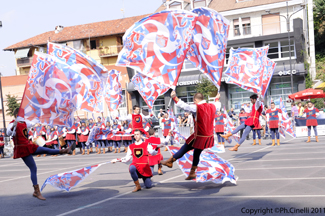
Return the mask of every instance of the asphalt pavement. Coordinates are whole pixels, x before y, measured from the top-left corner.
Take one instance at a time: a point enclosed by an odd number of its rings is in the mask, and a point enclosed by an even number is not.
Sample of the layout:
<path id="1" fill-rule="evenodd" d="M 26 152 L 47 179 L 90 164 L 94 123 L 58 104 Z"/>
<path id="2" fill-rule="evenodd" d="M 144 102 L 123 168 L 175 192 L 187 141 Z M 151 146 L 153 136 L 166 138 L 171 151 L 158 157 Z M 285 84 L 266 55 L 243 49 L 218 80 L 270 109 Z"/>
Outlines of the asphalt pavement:
<path id="1" fill-rule="evenodd" d="M 164 175 L 157 175 L 157 167 L 155 167 L 155 175 L 152 179 L 155 185 L 152 189 L 144 189 L 132 194 L 134 184 L 128 172 L 128 164 L 120 163 L 103 165 L 77 186 L 69 192 L 58 191 L 51 186 L 47 185 L 41 194 L 48 200 L 42 201 L 32 197 L 33 189 L 28 169 L 20 158 L 15 160 L 8 158 L 0 159 L 0 215 L 93 215 L 207 215 L 224 215 L 228 216 L 237 215 L 325 215 L 325 191 L 324 187 L 325 179 L 325 136 L 322 136 L 317 144 L 313 138 L 311 143 L 305 143 L 306 138 L 293 139 L 289 138 L 283 139 L 281 146 L 271 146 L 271 140 L 262 140 L 262 145 L 252 146 L 252 141 L 245 141 L 237 153 L 228 151 L 219 155 L 233 164 L 235 168 L 235 173 L 238 178 L 237 185 L 226 183 L 222 185 L 211 183 L 198 183 L 191 181 L 187 181 L 176 163 L 173 168 L 163 167 Z M 43 157 L 35 158 L 38 169 L 38 180 L 40 187 L 48 176 L 108 161 L 115 158 L 123 157 L 126 153 L 114 154 L 114 153 L 83 155 L 79 153 L 75 156 Z M 163 152 L 164 159 L 170 157 L 170 152 Z M 232 145 L 226 144 L 226 149 Z"/>

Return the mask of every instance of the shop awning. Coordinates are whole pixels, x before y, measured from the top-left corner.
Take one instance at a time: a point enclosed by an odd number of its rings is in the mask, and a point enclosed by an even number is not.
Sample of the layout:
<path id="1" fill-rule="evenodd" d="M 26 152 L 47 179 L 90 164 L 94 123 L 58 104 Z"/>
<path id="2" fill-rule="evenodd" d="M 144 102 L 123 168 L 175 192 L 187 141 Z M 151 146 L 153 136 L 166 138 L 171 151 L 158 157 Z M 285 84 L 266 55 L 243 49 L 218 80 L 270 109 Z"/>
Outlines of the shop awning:
<path id="1" fill-rule="evenodd" d="M 18 49 L 15 54 L 15 58 L 17 59 L 24 58 L 28 57 L 28 55 L 30 48 L 26 48 L 24 49 Z"/>
<path id="2" fill-rule="evenodd" d="M 322 83 L 315 88 L 316 89 L 324 89 L 325 87 L 325 82 Z"/>

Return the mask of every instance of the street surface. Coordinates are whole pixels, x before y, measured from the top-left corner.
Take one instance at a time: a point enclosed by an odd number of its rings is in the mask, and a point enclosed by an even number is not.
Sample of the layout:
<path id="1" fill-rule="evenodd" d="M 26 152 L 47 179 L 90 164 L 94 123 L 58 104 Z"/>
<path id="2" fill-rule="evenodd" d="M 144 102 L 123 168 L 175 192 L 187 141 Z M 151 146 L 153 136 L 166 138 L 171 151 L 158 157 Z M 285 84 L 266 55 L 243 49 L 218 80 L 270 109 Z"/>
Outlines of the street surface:
<path id="1" fill-rule="evenodd" d="M 20 158 L 15 160 L 8 158 L 0 159 L 0 215 L 44 215 L 48 216 L 55 215 L 116 215 L 216 215 L 220 216 L 247 215 L 254 215 L 254 211 L 258 211 L 255 215 L 263 215 L 263 211 L 267 211 L 265 215 L 317 215 L 312 212 L 322 212 L 318 215 L 325 215 L 325 147 L 324 143 L 325 137 L 320 137 L 320 142 L 316 143 L 313 138 L 311 143 L 305 143 L 307 138 L 291 139 L 292 138 L 282 139 L 282 146 L 271 146 L 271 140 L 262 140 L 262 145 L 252 146 L 252 140 L 247 141 L 240 147 L 238 152 L 227 151 L 219 155 L 232 163 L 235 167 L 235 173 L 238 178 L 237 185 L 229 184 L 217 185 L 213 183 L 198 183 L 191 181 L 187 181 L 176 163 L 172 169 L 163 166 L 164 176 L 157 175 L 157 167 L 155 167 L 155 175 L 152 179 L 155 185 L 152 189 L 143 189 L 139 192 L 131 194 L 134 184 L 128 172 L 128 165 L 121 163 L 104 165 L 99 168 L 70 192 L 58 191 L 48 184 L 41 194 L 48 200 L 42 201 L 32 197 L 33 189 L 28 169 Z M 78 154 L 74 156 L 45 157 L 35 158 L 38 169 L 38 182 L 41 187 L 46 178 L 51 175 L 108 161 L 115 158 L 123 157 L 126 153 L 114 154 L 115 153 L 81 155 L 77 149 Z M 302 211 L 295 214 L 285 213 L 285 207 L 287 211 Z M 163 152 L 164 158 L 170 157 L 170 152 Z M 231 147 L 226 142 L 226 148 Z M 144 182 L 140 181 L 142 187 Z"/>

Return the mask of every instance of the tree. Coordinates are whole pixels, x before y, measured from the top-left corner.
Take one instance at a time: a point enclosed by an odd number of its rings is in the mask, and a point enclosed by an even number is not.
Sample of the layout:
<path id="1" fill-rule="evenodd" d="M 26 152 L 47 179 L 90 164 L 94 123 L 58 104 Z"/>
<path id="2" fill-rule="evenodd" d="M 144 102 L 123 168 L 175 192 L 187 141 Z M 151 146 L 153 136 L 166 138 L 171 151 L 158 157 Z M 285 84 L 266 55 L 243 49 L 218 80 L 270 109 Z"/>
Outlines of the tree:
<path id="1" fill-rule="evenodd" d="M 15 109 L 20 107 L 20 103 L 17 102 L 17 96 L 11 96 L 9 93 L 7 96 L 6 94 L 7 100 L 7 104 L 6 102 L 7 109 L 6 114 L 12 116 L 13 116 L 13 113 Z"/>
<path id="2" fill-rule="evenodd" d="M 325 56 L 325 49 L 324 45 L 325 41 L 325 1 L 323 0 L 314 0 L 313 17 L 314 15 L 314 25 L 315 43 L 315 47 L 316 53 L 319 58 L 321 58 Z"/>
<path id="3" fill-rule="evenodd" d="M 318 98 L 316 99 L 311 99 L 312 104 L 313 103 L 316 108 L 321 109 L 324 107 L 324 100 L 322 98 Z"/>
<path id="4" fill-rule="evenodd" d="M 200 80 L 202 81 L 196 85 L 198 86 L 195 87 L 196 92 L 202 93 L 204 97 L 204 98 L 208 103 L 208 97 L 213 95 L 211 94 L 215 93 L 216 94 L 218 90 L 214 84 L 208 79 L 204 77 Z"/>

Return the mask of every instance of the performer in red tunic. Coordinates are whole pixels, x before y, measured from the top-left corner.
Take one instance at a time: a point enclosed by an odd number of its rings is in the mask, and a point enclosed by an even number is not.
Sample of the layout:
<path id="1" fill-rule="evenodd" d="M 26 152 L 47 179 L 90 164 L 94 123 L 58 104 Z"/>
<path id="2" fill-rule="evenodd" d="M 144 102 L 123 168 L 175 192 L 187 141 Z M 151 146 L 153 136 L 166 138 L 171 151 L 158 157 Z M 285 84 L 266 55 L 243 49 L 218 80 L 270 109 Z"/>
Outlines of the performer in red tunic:
<path id="1" fill-rule="evenodd" d="M 71 127 L 66 129 L 66 135 L 65 139 L 68 146 L 74 146 L 71 148 L 75 148 L 76 146 L 76 136 L 78 128 L 75 124 Z M 75 155 L 75 150 L 73 150 L 73 155 Z"/>
<path id="2" fill-rule="evenodd" d="M 113 135 L 112 138 L 115 149 L 114 153 L 120 153 L 121 143 L 122 139 L 121 135 L 122 135 L 121 129 L 122 129 L 121 125 L 119 125 L 117 120 L 114 120 L 114 124 L 112 126 L 112 131 Z"/>
<path id="3" fill-rule="evenodd" d="M 308 138 L 307 143 L 311 142 L 310 141 L 311 131 L 311 127 L 313 127 L 315 136 L 316 142 L 319 142 L 318 138 L 317 129 L 318 123 L 316 117 L 318 116 L 319 112 L 319 110 L 318 109 L 314 107 L 313 103 L 310 101 L 308 101 L 308 105 L 307 109 L 304 110 L 304 114 L 306 115 L 306 125 L 308 129 Z"/>
<path id="4" fill-rule="evenodd" d="M 147 135 L 147 132 L 144 130 L 143 125 L 143 119 L 149 119 L 154 115 L 152 114 L 148 115 L 150 116 L 145 116 L 141 113 L 140 112 L 140 108 L 138 105 L 134 105 L 133 108 L 133 112 L 135 112 L 131 115 L 130 113 L 128 116 L 124 117 L 116 117 L 116 119 L 123 121 L 128 120 L 133 122 L 131 122 L 132 126 L 132 130 L 131 134 L 134 134 L 134 131 L 137 129 L 141 130 L 143 134 Z"/>
<path id="5" fill-rule="evenodd" d="M 163 175 L 163 173 L 161 169 L 162 167 L 161 162 L 163 159 L 163 157 L 161 153 L 160 148 L 158 148 L 158 153 L 155 155 L 153 155 L 149 154 L 149 164 L 153 175 L 154 171 L 154 165 L 158 165 L 158 173 L 159 175 Z M 150 128 L 148 132 L 149 133 L 149 137 L 146 141 L 150 144 L 151 144 L 153 148 L 155 148 L 162 143 L 168 143 L 168 142 L 170 138 L 169 134 L 167 134 L 166 138 L 161 138 L 155 137 L 155 130 L 152 128 Z"/>
<path id="6" fill-rule="evenodd" d="M 226 115 L 221 113 L 220 110 L 218 110 L 215 115 L 215 119 L 214 117 L 215 123 L 215 132 L 218 138 L 218 144 L 222 144 L 222 145 L 226 144 L 224 142 L 224 138 L 223 138 L 219 135 L 223 135 L 225 130 L 224 123 L 225 125 L 225 121 L 223 121 L 227 118 Z"/>
<path id="7" fill-rule="evenodd" d="M 170 132 L 174 127 L 175 129 L 175 124 L 174 119 L 169 118 L 168 112 L 164 114 L 164 119 L 162 120 L 163 126 L 163 128 L 162 129 L 164 138 L 166 138 Z M 171 146 L 173 146 L 173 140 L 171 139 L 170 138 Z M 166 145 L 165 151 L 169 150 L 167 148 L 168 143 L 164 144 Z"/>
<path id="8" fill-rule="evenodd" d="M 34 160 L 32 155 L 45 154 L 51 154 L 51 155 L 71 153 L 71 147 L 65 149 L 57 150 L 41 147 L 34 144 L 30 144 L 28 138 L 27 127 L 33 126 L 20 117 L 17 117 L 19 108 L 17 108 L 13 113 L 16 120 L 11 121 L 7 129 L 7 133 L 9 136 L 13 136 L 14 146 L 14 159 L 21 158 L 30 170 L 31 174 L 31 179 L 33 184 L 34 190 L 33 196 L 41 200 L 47 200 L 41 195 L 37 181 L 37 168 Z"/>
<path id="9" fill-rule="evenodd" d="M 239 126 L 233 131 L 225 135 L 220 135 L 223 137 L 226 139 L 227 139 L 234 134 L 235 134 L 241 130 L 244 129 L 244 131 L 243 135 L 237 144 L 233 147 L 228 150 L 233 151 L 237 151 L 240 146 L 244 141 L 246 137 L 249 133 L 254 127 L 258 127 L 259 122 L 259 118 L 263 110 L 263 104 L 262 106 L 263 99 L 261 95 L 257 96 L 258 95 L 254 94 L 250 96 L 251 103 L 253 104 L 251 112 L 247 120 Z"/>
<path id="10" fill-rule="evenodd" d="M 82 148 L 82 155 L 86 154 L 85 153 L 85 148 L 87 147 L 87 153 L 89 156 L 89 146 L 90 145 L 86 146 L 86 143 L 88 139 L 89 131 L 89 127 L 87 127 L 84 121 L 82 121 L 78 131 L 79 132 L 78 135 L 78 140 L 81 144 Z"/>
<path id="11" fill-rule="evenodd" d="M 113 137 L 113 133 L 112 131 L 107 134 L 105 142 L 108 149 L 107 153 L 108 152 L 112 152 L 113 150 L 113 142 L 114 144 Z M 112 130 L 112 127 L 109 120 L 108 122 L 107 120 L 105 130 Z M 104 150 L 103 153 L 105 153 Z"/>
<path id="12" fill-rule="evenodd" d="M 279 119 L 281 119 L 282 111 L 282 110 L 275 107 L 275 103 L 273 102 L 271 102 L 271 109 L 269 109 L 266 111 L 267 119 L 271 133 L 272 142 L 272 146 L 275 146 L 275 136 L 276 134 L 277 142 L 278 147 L 280 144 L 280 137 L 279 132 L 278 130 L 280 126 L 280 122 Z"/>
<path id="13" fill-rule="evenodd" d="M 118 162 L 127 162 L 131 160 L 132 160 L 132 162 L 129 167 L 129 171 L 134 182 L 136 186 L 134 190 L 131 192 L 136 192 L 142 189 L 141 188 L 138 178 L 141 177 L 143 180 L 146 188 L 151 188 L 152 186 L 151 178 L 152 176 L 152 172 L 149 165 L 149 154 L 154 155 L 156 155 L 158 151 L 157 151 L 160 146 L 156 147 L 156 149 L 153 148 L 148 142 L 149 141 L 142 141 L 142 134 L 141 130 L 137 129 L 135 129 L 134 133 L 135 143 L 131 144 L 128 149 L 127 155 L 125 157 L 112 160 L 111 162 L 113 163 Z"/>
<path id="14" fill-rule="evenodd" d="M 58 138 L 58 134 L 57 130 L 53 127 L 51 129 L 50 127 L 50 132 L 48 132 L 47 139 L 47 141 L 45 143 L 46 146 L 51 146 L 55 149 L 60 149 L 59 144 Z M 58 156 L 56 155 L 51 155 L 54 156 Z"/>
<path id="15" fill-rule="evenodd" d="M 173 162 L 180 158 L 187 152 L 194 149 L 192 167 L 189 175 L 185 180 L 190 180 L 196 178 L 195 172 L 197 168 L 202 150 L 212 147 L 214 144 L 214 119 L 216 110 L 220 110 L 221 105 L 220 102 L 215 104 L 207 103 L 204 99 L 203 94 L 197 93 L 193 96 L 194 105 L 189 105 L 185 103 L 181 100 L 177 98 L 175 91 L 171 91 L 171 96 L 176 104 L 176 106 L 187 111 L 189 111 L 196 115 L 194 122 L 194 132 L 186 141 L 179 151 L 167 160 L 160 163 L 172 169 Z"/>
<path id="16" fill-rule="evenodd" d="M 96 150 L 97 154 L 101 154 L 101 146 L 103 149 L 103 153 L 105 153 L 106 138 L 105 140 L 104 140 L 100 138 L 101 139 L 96 139 L 95 142 Z M 96 126 L 101 128 L 102 129 L 106 129 L 106 127 L 104 121 L 105 121 L 104 118 L 102 122 L 102 118 L 100 116 L 98 117 L 97 118 L 98 122 L 97 120 Z"/>

